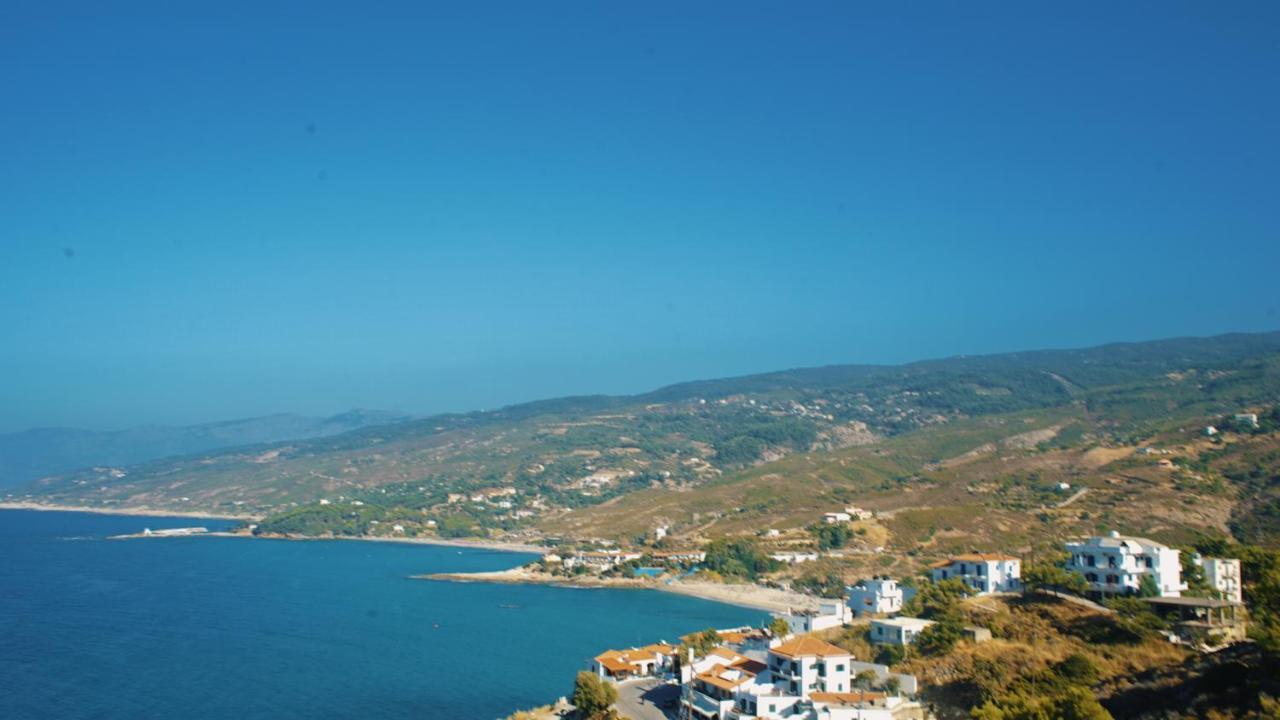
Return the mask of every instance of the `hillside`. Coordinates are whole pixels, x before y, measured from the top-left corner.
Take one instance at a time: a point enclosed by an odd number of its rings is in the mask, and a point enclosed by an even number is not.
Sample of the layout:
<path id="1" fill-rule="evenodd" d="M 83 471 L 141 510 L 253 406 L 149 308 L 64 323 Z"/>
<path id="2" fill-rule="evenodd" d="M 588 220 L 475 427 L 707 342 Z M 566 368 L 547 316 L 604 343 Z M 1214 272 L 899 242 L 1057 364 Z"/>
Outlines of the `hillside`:
<path id="1" fill-rule="evenodd" d="M 0 434 L 0 488 L 11 487 L 43 477 L 86 467 L 131 465 L 165 457 L 186 455 L 242 445 L 332 436 L 358 429 L 406 420 L 405 416 L 386 412 L 355 410 L 327 417 L 310 417 L 293 414 L 284 414 L 186 426 L 144 426 L 115 431 L 95 431 L 73 428 L 43 428 Z"/>
<path id="2" fill-rule="evenodd" d="M 1158 456 L 1131 457 L 1138 441 L 1173 446 L 1184 463 L 1200 462 L 1199 427 L 1208 420 L 1246 408 L 1266 409 L 1280 398 L 1280 332 L 936 360 L 897 366 L 835 366 L 681 384 L 636 396 L 563 398 L 479 413 L 447 415 L 359 430 L 327 438 L 254 445 L 132 465 L 71 472 L 31 484 L 10 496 L 51 503 L 241 512 L 273 516 L 266 526 L 282 532 L 376 534 L 391 520 L 411 533 L 476 534 L 537 533 L 630 539 L 668 523 L 679 537 L 708 537 L 773 527 L 792 530 L 797 543 L 811 542 L 803 529 L 820 511 L 855 502 L 882 515 L 862 529 L 865 538 L 913 551 L 996 541 L 1025 542 L 1044 534 L 1036 522 L 1064 531 L 1106 524 L 1155 522 L 1149 507 L 1115 501 L 1155 492 L 1169 534 L 1249 526 L 1270 505 L 1243 499 L 1236 486 L 1259 478 L 1230 479 L 1198 489 L 1195 470 L 1158 468 Z M 1053 488 L 1059 480 L 1090 491 L 1062 508 Z M 1266 454 L 1266 437 L 1248 437 L 1249 452 Z M 1235 454 L 1211 459 L 1220 475 Z"/>

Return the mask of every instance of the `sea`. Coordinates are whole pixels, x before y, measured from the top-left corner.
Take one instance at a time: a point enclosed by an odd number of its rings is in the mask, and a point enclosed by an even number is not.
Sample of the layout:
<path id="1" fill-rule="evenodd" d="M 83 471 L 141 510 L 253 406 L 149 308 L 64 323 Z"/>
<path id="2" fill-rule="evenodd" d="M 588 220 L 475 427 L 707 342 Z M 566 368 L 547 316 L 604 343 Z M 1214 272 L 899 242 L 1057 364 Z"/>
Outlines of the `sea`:
<path id="1" fill-rule="evenodd" d="M 230 521 L 0 510 L 0 719 L 224 718 L 229 720 L 346 718 L 493 719 L 569 695 L 575 673 L 601 650 L 668 640 L 698 629 L 762 623 L 763 612 L 657 591 L 438 582 L 410 578 L 419 573 L 499 570 L 533 559 L 533 555 L 439 546 L 349 541 L 296 541 L 203 537 L 109 540 L 110 535 L 197 525 L 216 530 L 232 526 Z"/>

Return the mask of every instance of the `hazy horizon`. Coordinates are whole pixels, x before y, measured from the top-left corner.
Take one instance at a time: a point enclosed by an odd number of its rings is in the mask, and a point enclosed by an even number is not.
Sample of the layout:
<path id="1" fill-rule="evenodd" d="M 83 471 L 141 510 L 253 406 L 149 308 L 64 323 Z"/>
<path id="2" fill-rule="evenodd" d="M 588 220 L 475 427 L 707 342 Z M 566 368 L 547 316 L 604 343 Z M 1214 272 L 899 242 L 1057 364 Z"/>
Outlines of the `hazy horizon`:
<path id="1" fill-rule="evenodd" d="M 1267 90 L 1280 68 L 1275 3 L 1243 3 L 1229 14 L 1164 3 L 1062 8 L 926 6 L 863 9 L 839 3 L 801 9 L 725 3 L 675 9 L 498 3 L 458 9 L 395 4 L 376 14 L 332 4 L 309 6 L 303 23 L 288 6 L 235 2 L 197 9 L 142 1 L 115 6 L 8 5 L 0 29 L 0 85 L 16 112 L 0 114 L 6 153 L 0 180 L 0 432 L 51 426 L 115 429 L 146 424 L 182 425 L 290 412 L 324 416 L 356 407 L 420 414 L 481 409 L 562 395 L 634 393 L 677 382 L 826 364 L 890 364 L 937 357 L 1275 329 L 1274 275 L 1280 261 L 1278 197 L 1280 97 Z"/>

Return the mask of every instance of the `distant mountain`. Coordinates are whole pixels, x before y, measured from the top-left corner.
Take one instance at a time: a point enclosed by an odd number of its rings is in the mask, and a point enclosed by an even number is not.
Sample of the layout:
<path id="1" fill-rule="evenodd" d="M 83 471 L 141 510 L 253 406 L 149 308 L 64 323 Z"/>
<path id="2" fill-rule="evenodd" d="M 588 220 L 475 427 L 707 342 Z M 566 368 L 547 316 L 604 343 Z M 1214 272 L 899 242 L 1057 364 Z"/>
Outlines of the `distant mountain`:
<path id="1" fill-rule="evenodd" d="M 292 414 L 278 414 L 261 417 L 179 427 L 165 426 L 146 426 L 106 432 L 69 428 L 40 428 L 0 435 L 0 488 L 14 486 L 45 476 L 91 466 L 119 466 L 237 446 L 326 437 L 364 428 L 408 420 L 407 416 L 381 411 L 353 410 L 328 417 L 318 418 Z"/>

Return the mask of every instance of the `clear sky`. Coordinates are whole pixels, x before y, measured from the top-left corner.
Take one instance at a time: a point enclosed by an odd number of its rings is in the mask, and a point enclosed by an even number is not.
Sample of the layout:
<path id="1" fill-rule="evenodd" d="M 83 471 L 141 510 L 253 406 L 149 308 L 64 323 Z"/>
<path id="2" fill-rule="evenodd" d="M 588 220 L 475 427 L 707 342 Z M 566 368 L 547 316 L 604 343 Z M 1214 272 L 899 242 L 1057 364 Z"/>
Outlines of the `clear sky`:
<path id="1" fill-rule="evenodd" d="M 681 380 L 831 363 L 898 362 L 927 357 L 1279 328 L 1280 282 L 1280 3 L 913 3 L 315 2 L 6 2 L 0 4 L 0 431 L 54 424 L 108 429 L 141 423 L 186 423 L 286 411 L 321 414 L 362 406 L 416 412 L 474 409 L 563 394 L 634 392 Z"/>

